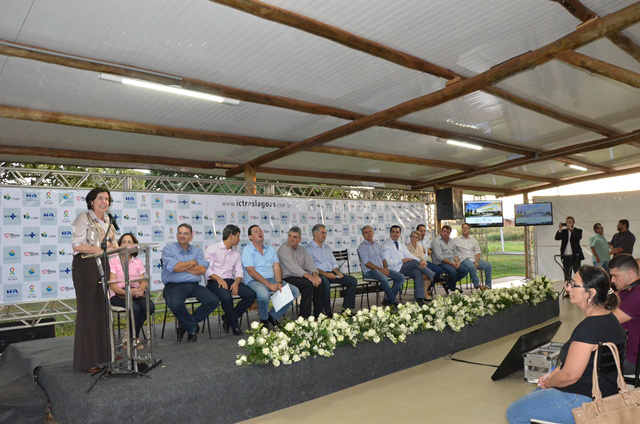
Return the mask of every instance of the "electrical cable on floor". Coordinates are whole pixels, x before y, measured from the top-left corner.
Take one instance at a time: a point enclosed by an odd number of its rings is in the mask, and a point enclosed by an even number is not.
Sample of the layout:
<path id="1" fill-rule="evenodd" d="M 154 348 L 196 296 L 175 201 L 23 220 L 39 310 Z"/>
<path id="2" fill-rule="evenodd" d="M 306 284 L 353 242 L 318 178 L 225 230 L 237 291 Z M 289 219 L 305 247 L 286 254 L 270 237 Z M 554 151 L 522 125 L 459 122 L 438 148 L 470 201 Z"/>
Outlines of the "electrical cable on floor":
<path id="1" fill-rule="evenodd" d="M 445 360 L 449 360 L 457 362 L 465 363 L 489 367 L 498 368 L 498 365 L 488 364 L 470 361 L 459 359 L 453 357 L 454 353 L 451 354 L 444 357 Z"/>
<path id="2" fill-rule="evenodd" d="M 46 420 L 52 420 L 53 416 L 51 412 L 51 402 L 48 394 L 44 387 L 39 380 L 38 372 L 41 368 L 41 366 L 36 366 L 33 370 L 33 379 L 44 392 L 47 399 L 47 405 L 45 413 L 45 416 Z"/>

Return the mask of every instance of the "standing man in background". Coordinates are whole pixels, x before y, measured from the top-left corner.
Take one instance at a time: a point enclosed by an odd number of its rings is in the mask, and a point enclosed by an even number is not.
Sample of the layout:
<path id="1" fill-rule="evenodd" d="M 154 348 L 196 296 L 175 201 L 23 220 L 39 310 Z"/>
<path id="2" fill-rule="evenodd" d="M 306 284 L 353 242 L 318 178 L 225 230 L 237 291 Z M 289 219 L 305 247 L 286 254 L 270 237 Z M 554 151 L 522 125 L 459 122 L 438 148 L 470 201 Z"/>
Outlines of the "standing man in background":
<path id="1" fill-rule="evenodd" d="M 608 273 L 609 269 L 608 267 L 609 261 L 609 248 L 608 243 L 603 234 L 604 229 L 600 223 L 596 223 L 593 227 L 595 233 L 589 238 L 589 243 L 592 253 L 593 266 L 605 269 Z"/>
<path id="2" fill-rule="evenodd" d="M 565 223 L 559 223 L 558 230 L 555 236 L 555 240 L 561 240 L 560 254 L 563 266 L 565 282 L 570 281 L 572 272 L 576 273 L 581 265 L 581 261 L 585 259 L 580 245 L 580 241 L 582 237 L 582 230 L 575 227 L 575 220 L 572 216 L 568 216 Z"/>
<path id="3" fill-rule="evenodd" d="M 618 233 L 615 234 L 609 244 L 611 248 L 610 254 L 615 256 L 621 253 L 625 253 L 631 255 L 633 254 L 633 249 L 635 242 L 635 238 L 634 234 L 629 231 L 629 222 L 627 219 L 623 219 L 618 222 L 617 227 Z"/>

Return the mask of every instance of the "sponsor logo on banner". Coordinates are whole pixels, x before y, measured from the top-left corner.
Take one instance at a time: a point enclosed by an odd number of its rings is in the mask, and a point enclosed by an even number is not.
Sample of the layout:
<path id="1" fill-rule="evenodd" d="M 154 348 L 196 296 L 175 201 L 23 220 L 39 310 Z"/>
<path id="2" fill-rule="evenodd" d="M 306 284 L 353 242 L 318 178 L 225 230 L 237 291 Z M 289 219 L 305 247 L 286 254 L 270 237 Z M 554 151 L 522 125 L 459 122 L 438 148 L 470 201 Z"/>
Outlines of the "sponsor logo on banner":
<path id="1" fill-rule="evenodd" d="M 45 239 L 51 242 L 57 237 L 55 234 L 49 233 L 45 231 L 44 231 L 40 233 L 41 238 L 44 239 Z"/>
<path id="2" fill-rule="evenodd" d="M 69 229 L 65 227 L 60 227 L 59 230 L 59 241 L 60 243 L 71 242 L 72 235 L 72 231 Z"/>
<path id="3" fill-rule="evenodd" d="M 357 217 L 355 213 L 350 213 L 349 216 L 349 222 L 352 223 L 356 223 L 357 219 Z"/>
<path id="4" fill-rule="evenodd" d="M 58 296 L 57 283 L 55 282 L 43 282 L 45 283 L 41 283 L 41 293 L 42 293 L 41 297 L 46 299 L 50 298 L 54 298 Z"/>
<path id="5" fill-rule="evenodd" d="M 352 247 L 357 247 L 358 245 L 358 239 L 356 237 L 352 237 L 350 240 L 350 243 Z"/>
<path id="6" fill-rule="evenodd" d="M 175 212 L 171 211 L 165 211 L 165 223 L 168 224 L 174 224 L 174 225 L 178 223 L 177 220 L 177 216 Z"/>
<path id="7" fill-rule="evenodd" d="M 300 212 L 300 222 L 303 223 L 307 223 L 307 213 L 302 212 L 301 214 Z M 295 214 L 294 215 L 295 217 Z"/>
<path id="8" fill-rule="evenodd" d="M 203 212 L 201 211 L 192 211 L 191 216 L 192 222 L 194 226 L 203 222 Z"/>
<path id="9" fill-rule="evenodd" d="M 62 279 L 71 279 L 72 270 L 69 264 L 59 264 L 59 278 Z"/>
<path id="10" fill-rule="evenodd" d="M 58 195 L 58 206 L 63 207 L 72 207 L 74 204 L 74 199 L 72 193 L 68 192 L 60 192 Z M 81 198 L 84 199 L 84 197 Z"/>
<path id="11" fill-rule="evenodd" d="M 127 213 L 123 215 L 123 219 L 126 221 L 137 221 L 137 220 L 136 216 L 132 215 L 129 215 L 129 213 Z"/>
<path id="12" fill-rule="evenodd" d="M 23 219 L 28 220 L 30 222 L 39 220 L 39 217 L 37 216 L 31 216 L 28 212 L 24 214 L 23 215 Z"/>
<path id="13" fill-rule="evenodd" d="M 16 263 L 21 261 L 21 247 L 17 246 L 4 246 L 3 249 L 3 263 Z M 25 252 L 25 256 L 30 256 L 26 254 L 29 252 Z"/>
<path id="14" fill-rule="evenodd" d="M 28 244 L 39 244 L 40 242 L 40 231 L 39 227 L 24 227 L 23 230 L 23 243 Z"/>
<path id="15" fill-rule="evenodd" d="M 231 223 L 236 223 L 236 214 L 234 212 L 230 212 L 230 216 L 229 221 Z M 205 220 L 208 220 L 208 218 L 209 217 L 205 216 Z"/>
<path id="16" fill-rule="evenodd" d="M 3 225 L 21 225 L 21 210 L 17 208 L 5 208 L 3 211 Z"/>
<path id="17" fill-rule="evenodd" d="M 227 222 L 227 215 L 225 211 L 216 211 L 215 214 L 214 223 L 217 225 L 225 225 Z"/>
<path id="18" fill-rule="evenodd" d="M 206 239 L 215 239 L 215 233 L 213 229 L 210 228 L 204 231 L 205 240 Z"/>
<path id="19" fill-rule="evenodd" d="M 58 223 L 57 220 L 57 209 L 49 208 L 42 208 L 41 211 L 41 221 L 42 225 L 55 225 Z"/>
<path id="20" fill-rule="evenodd" d="M 5 232 L 4 234 L 3 232 L 3 237 L 6 239 L 12 240 L 13 239 L 18 239 L 21 237 L 20 234 L 15 233 L 11 232 Z"/>
<path id="21" fill-rule="evenodd" d="M 65 224 L 69 224 L 71 222 L 70 213 L 68 209 L 64 209 L 62 212 L 62 218 L 60 222 Z"/>
<path id="22" fill-rule="evenodd" d="M 4 300 L 11 300 L 13 301 L 18 300 L 22 298 L 21 291 L 22 293 L 22 288 L 20 285 L 16 284 L 11 284 L 2 286 L 3 288 Z"/>
<path id="23" fill-rule="evenodd" d="M 5 274 L 5 280 L 10 281 L 16 281 L 18 278 L 16 274 L 16 268 L 14 267 L 7 267 L 9 268 L 4 268 L 6 269 Z"/>
<path id="24" fill-rule="evenodd" d="M 42 269 L 41 273 L 44 275 L 53 275 L 57 274 L 57 271 L 53 269 L 47 268 L 46 269 Z"/>
<path id="25" fill-rule="evenodd" d="M 280 215 L 280 221 L 284 223 L 288 223 L 289 221 L 289 214 L 286 212 L 281 212 Z"/>
<path id="26" fill-rule="evenodd" d="M 66 254 L 65 250 L 63 249 L 62 249 L 58 251 L 58 254 L 61 256 L 65 256 Z"/>
<path id="27" fill-rule="evenodd" d="M 145 196 L 144 194 L 140 196 L 139 201 L 138 207 L 145 207 L 145 208 L 149 206 L 148 200 L 146 194 Z"/>
<path id="28" fill-rule="evenodd" d="M 151 207 L 154 208 L 159 208 L 161 209 L 165 207 L 164 196 L 165 195 L 159 194 L 155 194 L 151 195 Z M 169 203 L 166 204 L 169 205 Z"/>
<path id="29" fill-rule="evenodd" d="M 150 210 L 140 210 L 138 213 L 138 223 L 141 224 L 150 224 L 150 220 L 151 212 Z"/>
<path id="30" fill-rule="evenodd" d="M 240 211 L 239 213 L 238 211 L 239 223 L 242 224 L 248 224 L 249 222 L 249 215 L 248 211 Z"/>
<path id="31" fill-rule="evenodd" d="M 44 262 L 52 262 L 57 261 L 57 246 L 55 245 L 43 245 L 45 246 L 41 246 L 41 260 Z"/>
<path id="32" fill-rule="evenodd" d="M 75 291 L 75 288 L 71 286 L 63 286 L 59 288 L 60 292 L 71 292 Z"/>
<path id="33" fill-rule="evenodd" d="M 152 213 L 153 217 L 154 223 L 159 224 L 163 223 L 162 222 L 161 213 L 160 211 L 156 211 Z"/>
<path id="34" fill-rule="evenodd" d="M 153 226 L 152 229 L 152 242 L 160 242 L 164 241 L 164 232 L 162 227 L 157 226 Z"/>
<path id="35" fill-rule="evenodd" d="M 34 265 L 24 265 L 23 270 L 23 277 L 25 281 L 38 281 L 40 277 L 40 265 L 32 264 Z"/>
<path id="36" fill-rule="evenodd" d="M 34 299 L 38 297 L 38 295 L 35 291 L 35 285 L 31 284 L 28 289 L 27 298 L 32 299 Z"/>
<path id="37" fill-rule="evenodd" d="M 190 207 L 190 203 L 189 196 L 187 195 L 178 195 L 178 204 L 180 209 L 189 209 Z"/>
<path id="38" fill-rule="evenodd" d="M 269 214 L 266 212 L 260 212 L 260 222 L 263 223 L 268 223 L 269 221 Z"/>
<path id="39" fill-rule="evenodd" d="M 25 191 L 23 195 L 23 206 L 28 206 L 32 207 L 37 206 L 35 207 L 40 206 L 40 193 L 35 191 Z"/>
<path id="40" fill-rule="evenodd" d="M 123 207 L 128 208 L 136 208 L 137 198 L 136 194 L 132 193 L 128 193 L 124 195 Z"/>
<path id="41" fill-rule="evenodd" d="M 342 222 L 342 215 L 339 213 L 335 213 L 333 216 L 334 223 L 338 224 Z"/>

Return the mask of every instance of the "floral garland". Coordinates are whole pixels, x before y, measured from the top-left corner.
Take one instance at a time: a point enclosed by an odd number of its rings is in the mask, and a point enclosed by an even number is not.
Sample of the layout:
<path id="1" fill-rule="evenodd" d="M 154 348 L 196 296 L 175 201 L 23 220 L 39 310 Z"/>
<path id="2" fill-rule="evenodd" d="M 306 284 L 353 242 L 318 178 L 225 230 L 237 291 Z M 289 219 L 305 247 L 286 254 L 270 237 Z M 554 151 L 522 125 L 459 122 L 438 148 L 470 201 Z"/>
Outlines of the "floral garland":
<path id="1" fill-rule="evenodd" d="M 439 296 L 431 303 L 421 306 L 412 302 L 401 304 L 396 308 L 373 306 L 369 309 L 363 309 L 354 314 L 336 314 L 330 319 L 321 314 L 317 320 L 312 316 L 307 319 L 300 317 L 294 321 L 289 321 L 277 331 L 270 331 L 258 322 L 253 322 L 248 332 L 249 338 L 239 340 L 238 345 L 249 350 L 248 354 L 238 354 L 235 365 L 272 363 L 276 367 L 282 364 L 291 364 L 307 357 L 332 356 L 337 346 L 348 344 L 354 346 L 363 341 L 372 341 L 377 344 L 386 337 L 394 343 L 405 342 L 407 336 L 428 330 L 443 331 L 447 326 L 458 333 L 465 325 L 475 323 L 480 316 L 492 315 L 518 304 L 526 304 L 536 305 L 550 298 L 557 298 L 552 281 L 545 276 L 539 276 L 521 286 L 481 291 L 476 291 L 470 295 L 463 295 L 458 292 L 448 296 Z"/>

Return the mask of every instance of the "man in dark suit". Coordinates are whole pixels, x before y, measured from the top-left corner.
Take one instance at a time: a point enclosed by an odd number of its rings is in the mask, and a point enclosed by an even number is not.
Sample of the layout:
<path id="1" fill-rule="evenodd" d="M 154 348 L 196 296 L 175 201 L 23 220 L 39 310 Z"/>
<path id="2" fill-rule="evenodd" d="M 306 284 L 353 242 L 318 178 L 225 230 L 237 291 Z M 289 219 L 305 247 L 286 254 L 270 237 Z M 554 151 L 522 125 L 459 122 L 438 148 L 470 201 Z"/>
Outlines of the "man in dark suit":
<path id="1" fill-rule="evenodd" d="M 582 237 L 582 230 L 575 227 L 575 220 L 572 216 L 566 217 L 566 223 L 559 223 L 558 230 L 555 236 L 555 240 L 561 240 L 560 252 L 563 266 L 565 282 L 571 280 L 571 272 L 577 272 L 581 265 L 581 261 L 585 259 L 580 245 L 580 241 Z"/>

